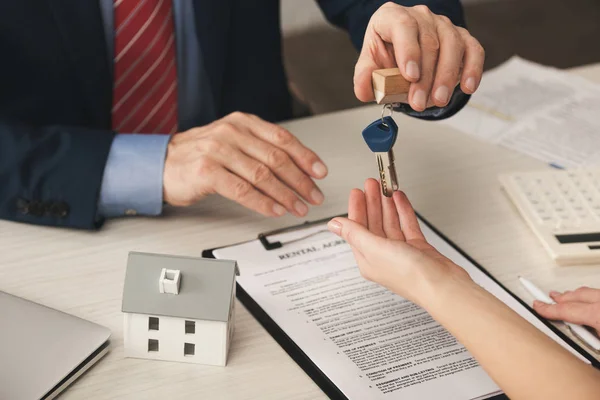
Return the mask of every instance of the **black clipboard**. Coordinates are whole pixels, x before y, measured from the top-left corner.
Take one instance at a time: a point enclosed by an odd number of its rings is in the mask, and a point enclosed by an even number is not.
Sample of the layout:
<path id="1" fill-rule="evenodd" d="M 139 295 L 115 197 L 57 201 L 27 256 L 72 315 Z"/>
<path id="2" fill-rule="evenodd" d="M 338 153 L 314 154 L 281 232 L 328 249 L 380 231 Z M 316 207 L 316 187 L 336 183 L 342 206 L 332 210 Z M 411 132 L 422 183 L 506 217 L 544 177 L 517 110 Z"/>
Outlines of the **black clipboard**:
<path id="1" fill-rule="evenodd" d="M 331 400 L 350 400 L 343 393 L 313 362 L 291 338 L 269 316 L 240 285 L 236 282 L 236 295 L 239 300 L 286 352 L 320 388 Z M 539 320 L 591 363 L 593 367 L 600 369 L 600 362 L 544 318 L 538 315 L 534 310 L 497 280 L 484 268 L 418 213 L 418 218 L 428 227 L 470 262 L 533 314 Z M 334 217 L 313 221 L 308 221 L 302 224 L 259 234 L 258 238 L 268 252 L 267 243 L 278 249 L 287 243 L 265 242 L 260 238 L 267 238 L 272 235 L 294 231 L 321 224 Z M 213 252 L 219 248 L 230 247 L 237 244 L 230 244 L 225 246 L 204 250 L 201 257 L 210 258 L 216 258 Z M 505 394 L 501 394 L 487 398 L 491 400 L 503 400 L 510 399 Z"/>

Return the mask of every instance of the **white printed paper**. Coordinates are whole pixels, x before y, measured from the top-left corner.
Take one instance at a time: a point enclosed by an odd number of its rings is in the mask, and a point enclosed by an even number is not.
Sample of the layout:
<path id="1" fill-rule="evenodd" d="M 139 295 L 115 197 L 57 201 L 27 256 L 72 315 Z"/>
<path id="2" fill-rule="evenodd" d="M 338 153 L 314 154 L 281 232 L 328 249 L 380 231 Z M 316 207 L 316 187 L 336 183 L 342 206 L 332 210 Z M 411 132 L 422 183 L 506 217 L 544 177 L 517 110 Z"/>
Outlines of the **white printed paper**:
<path id="1" fill-rule="evenodd" d="M 575 167 L 599 164 L 600 158 L 600 85 L 561 70 L 536 64 L 514 56 L 502 65 L 484 74 L 480 87 L 465 108 L 451 118 L 441 122 L 485 141 L 498 144 L 553 164 L 565 167 Z"/>
<path id="2" fill-rule="evenodd" d="M 518 122 L 504 132 L 499 138 L 498 143 L 504 146 L 565 168 L 591 166 L 600 164 L 600 92 L 589 91 L 569 98 L 541 113 L 534 114 Z"/>

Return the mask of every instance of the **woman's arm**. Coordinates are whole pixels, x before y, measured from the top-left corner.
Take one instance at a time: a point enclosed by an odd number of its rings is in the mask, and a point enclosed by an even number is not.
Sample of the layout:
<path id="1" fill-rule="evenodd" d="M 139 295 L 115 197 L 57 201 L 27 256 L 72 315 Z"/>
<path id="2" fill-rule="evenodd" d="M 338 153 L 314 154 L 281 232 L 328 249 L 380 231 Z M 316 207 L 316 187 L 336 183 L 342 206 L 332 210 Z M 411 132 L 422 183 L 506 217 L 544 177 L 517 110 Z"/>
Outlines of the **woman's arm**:
<path id="1" fill-rule="evenodd" d="M 465 346 L 500 387 L 513 399 L 600 399 L 600 372 L 585 364 L 532 325 L 495 297 L 473 282 L 449 280 L 437 293 L 432 293 L 430 299 L 424 301 L 427 311 Z"/>
<path id="2" fill-rule="evenodd" d="M 379 184 L 370 178 L 365 184 L 365 192 L 356 189 L 350 194 L 349 219 L 336 218 L 329 223 L 330 230 L 342 236 L 351 246 L 360 269 L 364 277 L 380 284 L 423 307 L 468 349 L 500 387 L 513 399 L 600 399 L 600 372 L 582 362 L 471 280 L 467 273 L 428 244 L 421 231 L 414 211 L 405 195 L 397 191 L 392 199 L 381 197 Z"/>

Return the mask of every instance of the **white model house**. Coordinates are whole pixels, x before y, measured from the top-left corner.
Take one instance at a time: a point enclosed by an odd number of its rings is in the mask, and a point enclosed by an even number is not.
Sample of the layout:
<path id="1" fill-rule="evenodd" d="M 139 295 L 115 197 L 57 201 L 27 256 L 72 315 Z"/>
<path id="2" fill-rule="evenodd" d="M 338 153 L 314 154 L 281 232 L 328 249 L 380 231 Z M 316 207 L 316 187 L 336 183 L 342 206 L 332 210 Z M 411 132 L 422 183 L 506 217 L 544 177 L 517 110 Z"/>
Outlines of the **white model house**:
<path id="1" fill-rule="evenodd" d="M 131 357 L 196 363 L 225 366 L 234 330 L 234 302 L 236 276 L 238 271 L 236 262 L 198 258 L 130 252 L 128 261 L 123 294 L 122 309 L 124 316 L 124 348 L 126 357 Z"/>

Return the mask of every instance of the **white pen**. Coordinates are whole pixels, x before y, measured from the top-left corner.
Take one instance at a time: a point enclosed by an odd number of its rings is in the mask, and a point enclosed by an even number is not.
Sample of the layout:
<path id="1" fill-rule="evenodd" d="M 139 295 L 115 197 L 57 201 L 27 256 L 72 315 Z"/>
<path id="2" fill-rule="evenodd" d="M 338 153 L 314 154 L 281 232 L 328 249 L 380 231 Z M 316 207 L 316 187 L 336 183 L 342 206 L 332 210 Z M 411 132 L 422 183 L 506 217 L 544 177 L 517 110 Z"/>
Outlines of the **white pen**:
<path id="1" fill-rule="evenodd" d="M 564 321 L 563 321 L 570 329 L 573 334 L 589 346 L 589 347 L 598 352 L 600 351 L 600 339 L 584 327 L 583 326 Z M 519 276 L 518 279 L 525 289 L 536 299 L 545 303 L 552 304 L 556 303 L 545 293 L 531 282 L 523 277 Z"/>

